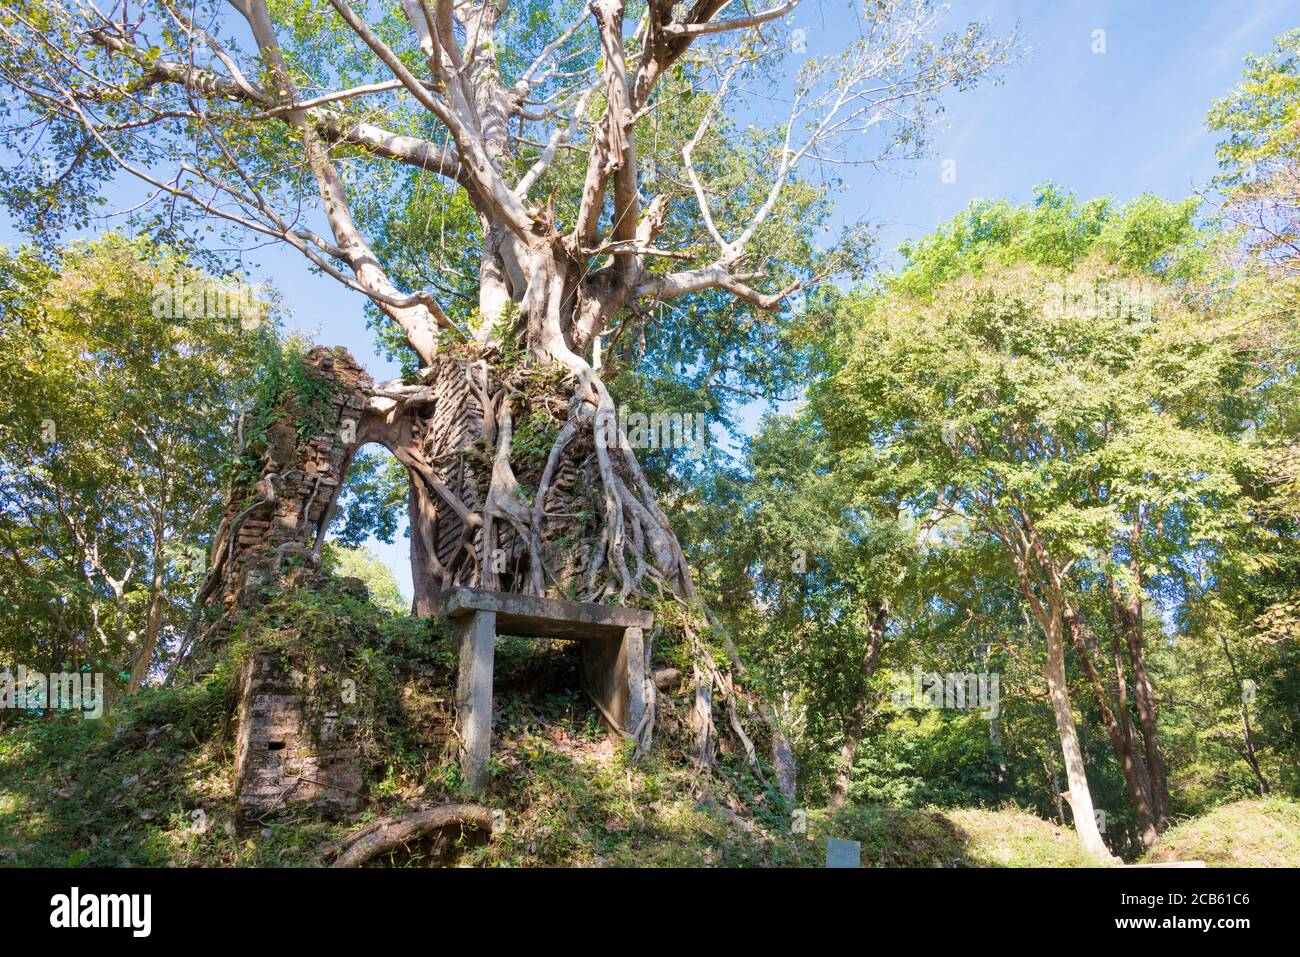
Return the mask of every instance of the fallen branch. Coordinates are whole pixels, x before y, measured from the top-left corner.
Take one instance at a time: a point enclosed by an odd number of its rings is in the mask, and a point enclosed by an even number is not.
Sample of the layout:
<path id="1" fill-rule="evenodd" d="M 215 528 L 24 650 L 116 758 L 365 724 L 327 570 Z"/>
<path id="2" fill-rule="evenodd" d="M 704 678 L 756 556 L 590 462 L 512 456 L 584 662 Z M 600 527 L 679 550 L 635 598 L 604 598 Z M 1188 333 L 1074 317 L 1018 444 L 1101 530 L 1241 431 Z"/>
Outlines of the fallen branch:
<path id="1" fill-rule="evenodd" d="M 477 804 L 451 804 L 423 810 L 399 817 L 383 818 L 372 823 L 347 839 L 336 848 L 337 857 L 330 866 L 334 868 L 358 867 L 376 857 L 435 831 L 452 825 L 471 826 L 491 833 L 493 829 L 491 809 Z"/>

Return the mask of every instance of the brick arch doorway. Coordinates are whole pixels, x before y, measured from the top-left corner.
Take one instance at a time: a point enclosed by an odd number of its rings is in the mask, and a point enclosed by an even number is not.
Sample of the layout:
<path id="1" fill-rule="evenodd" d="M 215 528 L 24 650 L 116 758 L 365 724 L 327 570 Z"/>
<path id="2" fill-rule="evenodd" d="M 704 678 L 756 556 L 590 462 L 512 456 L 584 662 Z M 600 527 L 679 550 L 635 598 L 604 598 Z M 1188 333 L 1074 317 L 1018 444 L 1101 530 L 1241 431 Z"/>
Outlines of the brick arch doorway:
<path id="1" fill-rule="evenodd" d="M 363 549 L 387 569 L 402 604 L 402 613 L 414 613 L 410 547 L 411 535 L 407 506 L 410 495 L 410 475 L 394 454 L 379 440 L 370 440 L 358 444 L 346 463 L 347 468 L 336 510 L 328 527 L 318 532 L 328 543 L 346 549 Z M 337 567 L 347 576 L 347 568 L 362 566 L 361 562 L 344 556 Z M 385 607 L 397 612 L 400 608 L 390 592 L 383 595 Z M 387 584 L 381 584 L 381 590 L 387 592 Z"/>

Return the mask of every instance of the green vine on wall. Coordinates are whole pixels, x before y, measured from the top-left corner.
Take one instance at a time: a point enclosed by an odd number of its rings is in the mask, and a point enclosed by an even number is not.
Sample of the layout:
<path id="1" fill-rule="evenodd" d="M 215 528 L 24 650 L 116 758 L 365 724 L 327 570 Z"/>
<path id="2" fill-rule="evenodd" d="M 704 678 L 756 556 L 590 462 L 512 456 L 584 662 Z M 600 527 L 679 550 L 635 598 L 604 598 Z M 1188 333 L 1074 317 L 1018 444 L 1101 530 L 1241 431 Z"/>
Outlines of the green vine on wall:
<path id="1" fill-rule="evenodd" d="M 275 423 L 287 420 L 295 426 L 299 448 L 323 432 L 328 424 L 329 411 L 335 388 L 333 381 L 319 375 L 316 369 L 307 363 L 300 342 L 270 344 L 260 365 L 252 405 L 244 416 L 242 452 L 233 459 L 233 480 L 236 485 L 252 486 L 260 477 L 262 457 L 267 447 L 269 430 Z"/>

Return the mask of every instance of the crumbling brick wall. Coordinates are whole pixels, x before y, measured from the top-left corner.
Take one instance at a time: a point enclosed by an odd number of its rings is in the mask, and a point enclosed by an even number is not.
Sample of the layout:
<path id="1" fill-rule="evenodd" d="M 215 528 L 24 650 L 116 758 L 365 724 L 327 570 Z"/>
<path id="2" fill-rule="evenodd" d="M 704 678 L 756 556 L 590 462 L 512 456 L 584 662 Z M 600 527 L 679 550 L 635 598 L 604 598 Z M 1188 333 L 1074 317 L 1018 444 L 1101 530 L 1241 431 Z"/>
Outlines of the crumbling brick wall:
<path id="1" fill-rule="evenodd" d="M 361 439 L 359 429 L 373 380 L 345 350 L 314 347 L 303 358 L 312 375 L 329 384 L 330 394 L 322 428 L 303 442 L 293 421 L 294 408 L 287 409 L 285 418 L 270 427 L 260 461 L 260 476 L 251 489 L 235 490 L 227 509 L 227 520 L 232 526 L 233 542 L 223 589 L 225 606 L 248 602 L 261 588 L 274 582 L 292 568 L 318 566 L 324 532 L 336 508 L 343 480 Z"/>
<path id="2" fill-rule="evenodd" d="M 355 739 L 356 724 L 333 682 L 318 681 L 306 665 L 301 670 L 275 652 L 258 652 L 249 656 L 240 677 L 240 709 L 235 768 L 237 801 L 241 819 L 246 823 L 265 819 L 290 809 L 309 807 L 327 815 L 356 809 L 363 799 L 365 787 L 364 758 Z M 455 754 L 454 719 L 446 676 L 417 665 L 402 678 L 397 706 L 414 734 L 406 740 L 432 765 L 441 764 Z"/>
<path id="3" fill-rule="evenodd" d="M 234 489 L 227 511 L 232 543 L 221 594 L 227 611 L 254 601 L 262 588 L 283 581 L 291 583 L 303 572 L 319 566 L 321 546 L 350 462 L 360 442 L 358 432 L 372 380 L 346 350 L 317 347 L 303 357 L 311 374 L 329 384 L 329 396 L 320 429 L 304 440 L 294 423 L 296 397 L 286 397 L 285 419 L 270 426 L 256 484 L 250 489 Z M 363 779 L 357 748 L 347 738 L 347 718 L 327 702 L 315 701 L 312 676 L 302 674 L 275 653 L 256 652 L 250 656 L 241 677 L 239 729 L 235 771 L 237 800 L 243 820 L 256 820 L 294 806 L 308 805 L 328 813 L 354 808 L 360 803 Z"/>
<path id="4" fill-rule="evenodd" d="M 302 411 L 295 396 L 286 396 L 283 418 L 269 428 L 258 462 L 258 478 L 252 485 L 233 488 L 224 518 L 231 545 L 218 570 L 224 613 L 210 636 L 218 639 L 242 608 L 256 602 L 265 588 L 293 584 L 319 566 L 322 544 L 354 454 L 365 442 L 418 442 L 428 456 L 430 473 L 473 509 L 481 508 L 481 480 L 466 460 L 481 432 L 482 407 L 464 360 L 444 356 L 422 379 L 428 395 L 402 423 L 384 418 L 384 392 L 346 350 L 315 347 L 303 357 L 310 375 L 329 384 L 329 397 L 318 427 L 304 439 L 294 421 Z M 357 807 L 364 784 L 361 756 L 347 737 L 346 716 L 313 697 L 312 680 L 296 680 L 294 669 L 274 653 L 253 652 L 242 676 L 236 769 L 237 800 L 243 820 L 258 820 L 293 806 L 333 812 Z M 400 706 L 422 728 L 418 743 L 433 760 L 449 750 L 453 724 L 449 696 L 439 696 L 417 682 L 406 689 Z M 436 505 L 425 542 L 437 557 L 449 562 L 465 531 L 454 511 Z"/>
<path id="5" fill-rule="evenodd" d="M 354 809 L 360 804 L 364 782 L 357 749 L 349 737 L 350 722 L 347 716 L 327 702 L 314 702 L 313 676 L 297 672 L 276 653 L 261 652 L 250 655 L 241 674 L 240 715 L 235 767 L 237 800 L 241 818 L 248 822 L 273 815 L 293 806 L 308 805 L 328 813 Z"/>
<path id="6" fill-rule="evenodd" d="M 283 579 L 292 582 L 301 568 L 319 565 L 321 541 L 336 510 L 343 482 L 357 449 L 368 442 L 420 447 L 428 479 L 439 483 L 473 512 L 481 511 L 488 474 L 475 447 L 481 440 L 483 415 L 480 391 L 471 386 L 471 373 L 486 367 L 451 355 L 441 357 L 411 389 L 424 389 L 424 399 L 408 404 L 409 415 L 386 418 L 383 410 L 384 392 L 345 349 L 315 347 L 303 357 L 311 375 L 327 383 L 331 394 L 321 429 L 305 441 L 297 434 L 295 397 L 288 397 L 284 417 L 270 427 L 258 464 L 258 478 L 252 485 L 233 488 L 224 518 L 233 538 L 230 554 L 223 561 L 221 593 L 226 609 L 253 601 L 260 590 Z M 417 559 L 423 567 L 451 567 L 464 543 L 465 527 L 456 511 L 435 495 L 416 544 Z M 476 564 L 456 568 L 451 584 L 475 584 Z M 517 552 L 524 548 L 508 531 L 502 532 L 504 543 Z M 442 575 L 430 574 L 431 580 L 440 585 Z"/>

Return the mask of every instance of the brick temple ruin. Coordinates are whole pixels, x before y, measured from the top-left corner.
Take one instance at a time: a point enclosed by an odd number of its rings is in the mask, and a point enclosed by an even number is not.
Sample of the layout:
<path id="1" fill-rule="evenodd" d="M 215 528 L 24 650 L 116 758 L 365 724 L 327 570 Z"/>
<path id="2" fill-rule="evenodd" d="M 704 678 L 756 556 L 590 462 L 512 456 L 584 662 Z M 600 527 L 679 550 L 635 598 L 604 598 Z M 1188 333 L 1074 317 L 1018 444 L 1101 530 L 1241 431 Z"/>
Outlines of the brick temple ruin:
<path id="1" fill-rule="evenodd" d="M 471 519 L 488 494 L 488 477 L 474 467 L 474 445 L 483 429 L 485 388 L 477 388 L 472 361 L 447 357 L 416 384 L 377 384 L 344 349 L 313 348 L 303 359 L 310 374 L 329 386 L 318 429 L 304 440 L 293 420 L 303 412 L 289 396 L 283 419 L 269 428 L 258 461 L 257 481 L 233 489 L 214 551 L 210 583 L 227 612 L 256 603 L 267 588 L 297 581 L 319 567 L 326 532 L 338 506 L 344 480 L 359 447 L 374 442 L 392 450 L 415 480 L 439 490 L 446 505 L 419 517 L 415 495 L 411 495 L 413 575 L 416 587 L 415 614 L 448 616 L 459 646 L 453 719 L 464 785 L 472 793 L 486 788 L 490 753 L 494 648 L 497 634 L 579 641 L 583 685 L 612 734 L 638 736 L 646 719 L 649 665 L 644 635 L 654 621 L 649 611 L 523 594 L 524 578 L 516 573 L 486 575 L 487 563 L 467 561 L 465 545 L 478 532 Z M 337 714 L 308 707 L 313 688 L 272 653 L 252 654 L 241 676 L 236 788 L 241 817 L 256 820 L 292 806 L 335 811 L 356 807 L 364 785 L 358 753 L 338 731 Z M 402 455 L 415 429 L 437 438 L 418 460 Z M 520 534 L 501 537 L 508 569 L 527 547 Z"/>

